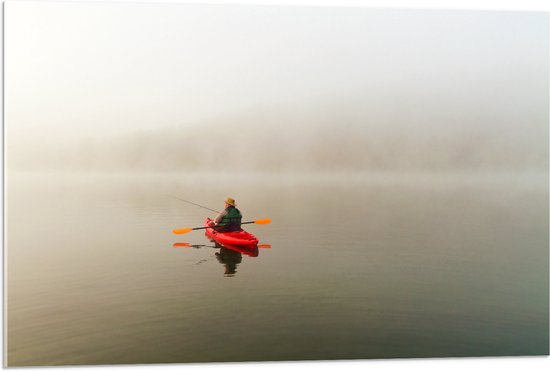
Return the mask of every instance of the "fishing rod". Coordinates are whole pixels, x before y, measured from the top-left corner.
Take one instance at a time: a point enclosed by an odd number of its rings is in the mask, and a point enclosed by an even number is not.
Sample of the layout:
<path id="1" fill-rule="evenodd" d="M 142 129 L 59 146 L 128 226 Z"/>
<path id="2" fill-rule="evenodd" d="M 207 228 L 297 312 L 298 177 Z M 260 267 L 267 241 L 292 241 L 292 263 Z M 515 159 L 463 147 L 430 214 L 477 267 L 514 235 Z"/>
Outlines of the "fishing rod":
<path id="1" fill-rule="evenodd" d="M 169 195 L 165 195 L 167 196 L 184 202 L 197 206 L 201 208 L 206 209 L 210 211 L 212 211 L 216 213 L 220 213 L 219 211 L 197 204 L 190 201 L 179 198 L 174 196 Z"/>

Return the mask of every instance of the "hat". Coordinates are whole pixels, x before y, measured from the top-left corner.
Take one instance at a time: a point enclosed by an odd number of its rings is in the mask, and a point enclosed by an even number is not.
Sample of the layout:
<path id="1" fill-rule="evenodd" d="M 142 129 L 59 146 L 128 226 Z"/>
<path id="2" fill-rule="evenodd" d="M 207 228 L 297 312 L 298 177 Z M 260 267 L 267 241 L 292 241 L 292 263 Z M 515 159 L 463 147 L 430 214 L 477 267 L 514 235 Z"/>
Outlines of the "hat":
<path id="1" fill-rule="evenodd" d="M 229 198 L 229 196 L 225 201 L 225 203 L 231 205 L 231 206 L 235 206 L 236 204 L 235 205 L 235 200 L 233 198 Z"/>

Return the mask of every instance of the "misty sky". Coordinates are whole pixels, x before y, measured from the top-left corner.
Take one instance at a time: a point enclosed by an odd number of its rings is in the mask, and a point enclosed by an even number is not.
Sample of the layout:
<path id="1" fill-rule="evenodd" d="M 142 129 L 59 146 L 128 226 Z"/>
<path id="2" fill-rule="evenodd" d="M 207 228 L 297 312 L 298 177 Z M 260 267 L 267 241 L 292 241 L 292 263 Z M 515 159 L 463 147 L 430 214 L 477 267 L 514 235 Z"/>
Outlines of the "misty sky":
<path id="1" fill-rule="evenodd" d="M 421 130 L 446 123 L 437 120 L 424 120 L 424 112 L 442 112 L 450 116 L 477 110 L 484 120 L 496 113 L 517 119 L 512 125 L 525 125 L 526 132 L 538 135 L 541 127 L 524 123 L 547 121 L 548 91 L 548 13 L 427 10 L 382 10 L 351 8 L 126 3 L 21 2 L 5 4 L 5 61 L 6 135 L 11 149 L 31 151 L 65 142 L 77 142 L 82 138 L 105 138 L 166 126 L 195 125 L 203 120 L 241 113 L 260 108 L 266 110 L 284 107 L 313 107 L 334 98 L 351 101 L 347 109 L 382 111 L 406 117 L 405 121 Z M 487 125 L 508 125 L 512 124 L 497 120 Z M 437 101 L 425 100 L 425 94 L 438 97 Z"/>

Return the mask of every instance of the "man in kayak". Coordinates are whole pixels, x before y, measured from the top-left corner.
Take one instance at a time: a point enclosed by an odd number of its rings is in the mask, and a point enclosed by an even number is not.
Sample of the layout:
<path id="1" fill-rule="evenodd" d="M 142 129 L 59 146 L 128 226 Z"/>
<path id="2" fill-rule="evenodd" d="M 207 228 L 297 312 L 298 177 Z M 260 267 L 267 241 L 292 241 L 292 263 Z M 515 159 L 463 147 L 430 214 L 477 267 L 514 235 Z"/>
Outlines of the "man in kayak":
<path id="1" fill-rule="evenodd" d="M 220 232 L 235 232 L 241 230 L 241 224 L 242 216 L 240 212 L 236 207 L 235 200 L 231 198 L 227 198 L 225 201 L 225 208 L 214 220 L 210 222 L 210 226 L 217 227 L 216 230 Z"/>

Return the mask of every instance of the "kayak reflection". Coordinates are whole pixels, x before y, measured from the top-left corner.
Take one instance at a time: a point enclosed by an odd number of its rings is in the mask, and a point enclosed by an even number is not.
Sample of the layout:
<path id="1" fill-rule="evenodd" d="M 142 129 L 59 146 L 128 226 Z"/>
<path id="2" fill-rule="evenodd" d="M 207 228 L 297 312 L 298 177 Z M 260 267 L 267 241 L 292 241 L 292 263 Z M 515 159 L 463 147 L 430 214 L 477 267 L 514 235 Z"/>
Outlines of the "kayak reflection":
<path id="1" fill-rule="evenodd" d="M 184 242 L 178 242 L 173 244 L 173 248 L 179 247 L 199 249 L 204 247 L 209 248 L 215 248 L 220 250 L 215 253 L 216 259 L 225 267 L 224 276 L 231 277 L 235 275 L 237 271 L 237 267 L 242 261 L 243 254 L 250 257 L 259 257 L 259 248 L 271 248 L 271 245 L 267 244 L 249 246 L 245 246 L 223 245 L 211 240 L 214 245 L 192 244 Z"/>
<path id="2" fill-rule="evenodd" d="M 242 261 L 242 255 L 244 254 L 251 257 L 256 257 L 259 255 L 258 246 L 240 246 L 222 245 L 214 241 L 211 242 L 214 242 L 216 247 L 219 247 L 219 251 L 215 253 L 217 259 L 225 268 L 224 276 L 229 277 L 233 277 L 237 272 L 237 267 Z"/>
<path id="3" fill-rule="evenodd" d="M 214 248 L 222 248 L 246 255 L 252 257 L 257 257 L 259 254 L 258 248 L 271 248 L 271 245 L 266 244 L 253 246 L 243 246 L 221 245 L 214 241 L 212 241 L 215 245 L 192 244 L 185 242 L 178 242 L 173 244 L 174 248 L 178 247 L 193 248 L 197 249 L 205 247 Z"/>
<path id="4" fill-rule="evenodd" d="M 215 253 L 217 259 L 221 264 L 225 266 L 224 276 L 229 277 L 234 276 L 237 272 L 237 267 L 242 261 L 242 254 L 237 251 L 231 250 L 222 246 L 221 245 L 219 252 Z"/>

